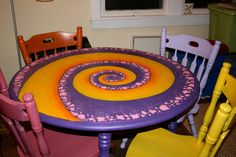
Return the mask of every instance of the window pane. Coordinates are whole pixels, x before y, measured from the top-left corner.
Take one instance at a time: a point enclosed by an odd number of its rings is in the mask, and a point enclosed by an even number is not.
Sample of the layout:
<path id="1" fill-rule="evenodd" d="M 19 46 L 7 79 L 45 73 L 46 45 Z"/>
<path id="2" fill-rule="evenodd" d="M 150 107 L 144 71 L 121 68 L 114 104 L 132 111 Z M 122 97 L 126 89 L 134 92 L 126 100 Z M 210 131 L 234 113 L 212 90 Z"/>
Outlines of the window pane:
<path id="1" fill-rule="evenodd" d="M 107 11 L 112 10 L 128 10 L 145 9 L 161 9 L 163 6 L 163 0 L 106 0 L 105 3 L 105 8 Z"/>
<path id="2" fill-rule="evenodd" d="M 225 0 L 185 0 L 185 3 L 194 3 L 194 8 L 207 8 L 208 4 L 213 3 L 220 3 Z"/>

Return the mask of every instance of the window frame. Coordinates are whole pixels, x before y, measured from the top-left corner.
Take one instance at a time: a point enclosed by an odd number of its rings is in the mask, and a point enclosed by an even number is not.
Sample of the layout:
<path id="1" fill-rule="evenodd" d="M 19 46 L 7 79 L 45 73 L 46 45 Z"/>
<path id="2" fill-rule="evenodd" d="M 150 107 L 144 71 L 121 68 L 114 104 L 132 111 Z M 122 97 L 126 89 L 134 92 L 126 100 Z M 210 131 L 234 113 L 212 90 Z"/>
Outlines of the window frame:
<path id="1" fill-rule="evenodd" d="M 92 28 L 94 29 L 117 28 L 121 28 L 142 27 L 146 27 L 167 26 L 171 26 L 176 25 L 174 26 L 191 25 L 208 25 L 209 23 L 209 13 L 208 9 L 193 9 L 193 14 L 191 15 L 183 15 L 184 8 L 185 4 L 185 0 L 164 0 L 165 2 L 163 3 L 165 6 L 164 12 L 157 14 L 153 15 L 147 14 L 142 14 L 135 12 L 137 14 L 130 16 L 124 16 L 113 14 L 113 16 L 105 16 L 102 12 L 102 3 L 106 0 L 91 0 L 91 20 Z"/>

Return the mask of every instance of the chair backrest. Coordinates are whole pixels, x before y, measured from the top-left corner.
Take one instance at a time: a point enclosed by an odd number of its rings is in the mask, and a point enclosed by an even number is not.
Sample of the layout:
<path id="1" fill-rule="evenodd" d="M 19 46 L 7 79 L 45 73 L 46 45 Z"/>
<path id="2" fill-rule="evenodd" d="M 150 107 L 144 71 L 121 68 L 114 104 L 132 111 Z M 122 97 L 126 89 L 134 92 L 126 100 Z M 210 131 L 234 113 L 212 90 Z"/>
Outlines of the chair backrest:
<path id="1" fill-rule="evenodd" d="M 8 96 L 8 89 L 7 84 L 2 72 L 1 68 L 0 67 L 0 93 L 6 96 Z M 2 125 L 2 124 L 0 120 L 0 135 L 6 133 L 8 133 L 7 129 Z"/>
<path id="2" fill-rule="evenodd" d="M 39 34 L 33 36 L 28 40 L 24 40 L 22 35 L 18 35 L 18 43 L 21 50 L 22 55 L 26 65 L 37 59 L 45 56 L 66 50 L 77 49 L 81 49 L 82 47 L 82 27 L 78 25 L 77 29 L 77 33 L 69 33 L 58 31 L 60 32 L 54 32 Z"/>
<path id="3" fill-rule="evenodd" d="M 221 43 L 219 41 L 215 41 L 215 44 L 213 45 L 207 40 L 205 39 L 189 35 L 167 35 L 167 29 L 163 27 L 161 34 L 161 44 L 160 49 L 161 55 L 170 58 L 175 61 L 179 62 L 183 65 L 187 67 L 195 74 L 197 78 L 200 82 L 200 93 L 199 97 L 200 97 L 205 86 L 208 78 L 209 73 L 214 63 L 219 50 L 220 46 Z"/>
<path id="4" fill-rule="evenodd" d="M 2 72 L 1 67 L 0 69 L 0 93 L 6 96 L 8 96 L 8 89 L 7 84 Z"/>
<path id="5" fill-rule="evenodd" d="M 37 110 L 33 96 L 31 94 L 27 93 L 23 96 L 23 102 L 11 100 L 5 92 L 7 87 L 5 80 L 0 69 L 0 115 L 5 125 L 10 131 L 14 137 L 19 147 L 25 155 L 26 156 L 32 157 L 36 157 L 37 156 L 26 135 L 26 132 L 24 128 L 27 125 L 21 125 L 22 122 L 26 122 L 29 121 L 31 125 L 31 127 L 36 136 L 40 152 L 43 156 L 48 156 L 49 154 L 49 149 L 42 131 L 42 124 L 40 120 L 38 111 Z"/>
<path id="6" fill-rule="evenodd" d="M 236 105 L 236 78 L 229 74 L 231 64 L 227 63 L 223 63 L 223 67 L 222 67 L 216 84 L 213 93 L 212 99 L 204 118 L 204 120 L 199 132 L 198 140 L 198 144 L 203 142 L 205 143 L 203 148 L 199 156 L 200 157 L 211 157 L 215 156 L 216 153 L 222 143 L 224 139 L 228 134 L 232 127 L 235 123 Z M 217 103 L 221 95 L 225 95 L 223 96 L 226 97 L 226 102 L 221 104 L 216 114 L 213 121 L 212 121 L 215 110 L 216 107 L 219 106 Z"/>

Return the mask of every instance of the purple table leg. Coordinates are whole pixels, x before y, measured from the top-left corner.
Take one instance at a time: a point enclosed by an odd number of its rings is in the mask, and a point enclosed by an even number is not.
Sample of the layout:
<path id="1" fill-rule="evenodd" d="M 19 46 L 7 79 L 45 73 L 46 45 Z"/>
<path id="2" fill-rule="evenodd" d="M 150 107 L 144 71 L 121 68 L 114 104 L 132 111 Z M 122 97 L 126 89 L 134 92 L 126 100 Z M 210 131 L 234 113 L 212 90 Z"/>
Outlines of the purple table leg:
<path id="1" fill-rule="evenodd" d="M 177 125 L 177 121 L 174 120 L 172 121 L 168 124 L 168 130 L 170 130 L 172 132 L 176 133 Z"/>
<path id="2" fill-rule="evenodd" d="M 100 153 L 99 157 L 108 157 L 110 156 L 109 149 L 110 151 L 111 137 L 112 133 L 99 133 L 99 137 L 98 135 L 99 141 L 99 147 Z"/>

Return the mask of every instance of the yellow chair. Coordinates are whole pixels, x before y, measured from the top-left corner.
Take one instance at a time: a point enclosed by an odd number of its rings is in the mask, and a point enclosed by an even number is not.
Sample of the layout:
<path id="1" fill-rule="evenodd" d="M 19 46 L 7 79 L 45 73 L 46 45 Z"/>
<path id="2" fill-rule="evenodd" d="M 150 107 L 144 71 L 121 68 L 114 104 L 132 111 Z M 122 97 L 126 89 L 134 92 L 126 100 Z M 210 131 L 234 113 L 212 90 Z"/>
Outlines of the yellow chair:
<path id="1" fill-rule="evenodd" d="M 200 129 L 198 139 L 192 136 L 182 135 L 175 134 L 167 130 L 161 128 L 137 134 L 131 143 L 128 149 L 126 157 L 214 157 L 217 151 L 222 143 L 224 139 L 228 134 L 235 121 L 234 117 L 236 113 L 236 78 L 235 78 L 229 74 L 230 69 L 231 65 L 228 63 L 224 63 L 219 75 L 217 82 L 214 89 L 212 99 L 207 111 L 205 115 L 203 123 Z M 218 100 L 221 95 L 223 95 L 227 98 L 226 102 L 221 104 L 217 105 Z M 214 109 L 219 106 L 219 108 L 217 112 L 213 121 L 212 121 L 215 110 Z"/>

